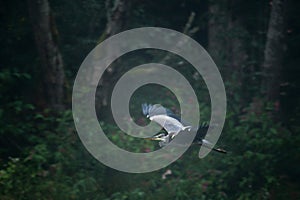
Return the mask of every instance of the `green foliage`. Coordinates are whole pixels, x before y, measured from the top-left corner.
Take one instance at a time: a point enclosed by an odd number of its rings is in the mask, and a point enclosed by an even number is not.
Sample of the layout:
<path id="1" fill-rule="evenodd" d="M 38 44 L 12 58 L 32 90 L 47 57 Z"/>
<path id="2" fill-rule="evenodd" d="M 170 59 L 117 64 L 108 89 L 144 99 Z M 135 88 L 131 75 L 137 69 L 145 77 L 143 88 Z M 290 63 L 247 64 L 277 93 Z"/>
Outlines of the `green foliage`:
<path id="1" fill-rule="evenodd" d="M 25 133 L 24 142 L 29 143 L 16 158 L 11 158 L 7 161 L 1 161 L 0 182 L 1 191 L 0 196 L 1 199 L 49 199 L 53 198 L 58 199 L 84 199 L 85 196 L 93 196 L 100 189 L 99 182 L 90 174 L 88 170 L 82 170 L 85 168 L 89 168 L 95 163 L 87 154 L 82 147 L 78 148 L 79 142 L 74 130 L 70 111 L 66 111 L 55 117 L 46 117 L 47 113 L 33 115 L 30 119 L 35 120 L 36 127 L 32 128 L 30 134 Z"/>

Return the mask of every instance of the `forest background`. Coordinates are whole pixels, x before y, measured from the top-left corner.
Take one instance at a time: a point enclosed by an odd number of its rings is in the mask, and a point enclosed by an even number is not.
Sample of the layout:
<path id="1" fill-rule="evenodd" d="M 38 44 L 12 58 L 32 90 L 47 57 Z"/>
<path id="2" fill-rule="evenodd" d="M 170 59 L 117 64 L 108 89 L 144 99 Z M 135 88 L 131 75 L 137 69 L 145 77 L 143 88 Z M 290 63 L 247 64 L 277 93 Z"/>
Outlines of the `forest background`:
<path id="1" fill-rule="evenodd" d="M 1 42 L 0 59 L 0 199 L 184 199 L 300 199 L 300 144 L 300 124 L 299 71 L 300 59 L 299 55 L 300 35 L 300 2 L 295 0 L 262 0 L 258 1 L 226 0 L 162 0 L 158 1 L 142 0 L 30 0 L 24 1 L 8 0 L 0 1 L 0 38 Z M 208 51 L 218 67 L 225 83 L 227 98 L 227 113 L 225 126 L 218 144 L 228 151 L 227 155 L 220 155 L 212 152 L 205 158 L 201 160 L 197 156 L 199 148 L 192 146 L 180 159 L 163 169 L 145 174 L 130 174 L 114 170 L 100 163 L 87 152 L 76 133 L 72 117 L 72 87 L 78 70 L 85 57 L 95 46 L 111 36 L 125 30 L 147 26 L 168 28 L 184 33 L 198 42 Z M 198 97 L 203 118 L 209 121 L 210 113 L 210 101 L 207 89 L 202 79 L 188 63 L 173 55 L 163 52 L 149 51 L 138 53 L 139 57 L 128 55 L 111 65 L 99 82 L 96 98 L 96 107 L 99 121 L 109 138 L 119 146 L 134 152 L 146 152 L 157 148 L 157 144 L 150 142 L 143 142 L 124 135 L 114 123 L 110 110 L 110 95 L 116 81 L 131 67 L 139 64 L 156 61 L 172 66 L 188 78 Z M 137 123 L 146 124 L 146 119 L 141 113 L 141 102 L 160 103 L 178 113 L 179 105 L 174 95 L 166 88 L 156 85 L 148 85 L 138 89 L 132 97 L 130 107 L 131 114 Z"/>

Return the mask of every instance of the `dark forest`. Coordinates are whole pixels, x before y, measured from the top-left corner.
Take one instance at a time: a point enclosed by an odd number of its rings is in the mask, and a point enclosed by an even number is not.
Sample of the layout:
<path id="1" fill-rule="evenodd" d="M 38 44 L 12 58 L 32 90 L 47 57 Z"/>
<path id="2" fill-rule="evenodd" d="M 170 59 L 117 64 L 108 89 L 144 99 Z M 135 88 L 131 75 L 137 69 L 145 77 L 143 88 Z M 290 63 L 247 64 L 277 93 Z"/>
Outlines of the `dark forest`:
<path id="1" fill-rule="evenodd" d="M 144 0 L 29 0 L 23 1 L 5 0 L 0 2 L 0 37 L 1 43 L 0 60 L 0 200 L 48 199 L 103 199 L 107 200 L 168 199 L 237 199 L 242 200 L 255 199 L 300 199 L 300 113 L 300 59 L 299 55 L 300 39 L 300 1 L 292 0 L 257 0 L 253 1 L 231 0 L 162 0 L 158 1 Z M 227 100 L 226 118 L 222 133 L 216 145 L 227 150 L 227 155 L 211 151 L 203 160 L 198 157 L 199 147 L 193 145 L 177 160 L 164 168 L 148 173 L 127 173 L 110 168 L 93 157 L 81 142 L 76 129 L 72 113 L 72 97 L 73 87 L 78 70 L 90 51 L 107 39 L 123 31 L 144 27 L 158 27 L 170 29 L 185 34 L 202 45 L 216 64 L 224 82 Z M 135 153 L 154 151 L 159 148 L 157 142 L 128 136 L 117 126 L 111 111 L 111 97 L 114 87 L 122 75 L 135 66 L 147 63 L 162 63 L 175 69 L 188 79 L 199 101 L 201 120 L 209 122 L 211 114 L 210 95 L 203 79 L 187 61 L 178 56 L 161 50 L 147 49 L 124 55 L 108 67 L 98 83 L 95 98 L 95 108 L 98 121 L 108 138 L 119 147 Z M 155 84 L 149 84 L 141 87 L 135 91 L 130 100 L 129 109 L 132 118 L 137 124 L 144 125 L 150 122 L 142 113 L 141 103 L 161 104 L 180 114 L 180 102 L 168 88 Z"/>

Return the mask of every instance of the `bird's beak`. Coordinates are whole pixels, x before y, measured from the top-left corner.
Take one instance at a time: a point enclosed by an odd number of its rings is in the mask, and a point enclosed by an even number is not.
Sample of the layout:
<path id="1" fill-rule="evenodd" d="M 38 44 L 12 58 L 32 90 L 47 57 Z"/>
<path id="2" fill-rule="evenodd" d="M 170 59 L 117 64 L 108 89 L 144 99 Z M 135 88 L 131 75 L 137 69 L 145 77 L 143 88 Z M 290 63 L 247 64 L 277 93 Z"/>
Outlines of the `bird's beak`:
<path id="1" fill-rule="evenodd" d="M 148 140 L 161 141 L 163 139 L 159 138 L 146 138 L 144 139 Z"/>

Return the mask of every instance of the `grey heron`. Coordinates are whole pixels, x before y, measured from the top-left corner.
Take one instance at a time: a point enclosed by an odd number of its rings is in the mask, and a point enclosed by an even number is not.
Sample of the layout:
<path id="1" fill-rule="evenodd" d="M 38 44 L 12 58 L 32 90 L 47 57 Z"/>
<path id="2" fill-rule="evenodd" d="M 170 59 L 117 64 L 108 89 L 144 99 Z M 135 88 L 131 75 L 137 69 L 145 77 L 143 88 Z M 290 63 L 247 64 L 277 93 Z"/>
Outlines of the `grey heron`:
<path id="1" fill-rule="evenodd" d="M 209 125 L 208 123 L 204 123 L 200 124 L 196 129 L 191 126 L 187 126 L 180 117 L 174 114 L 171 110 L 164 107 L 159 104 L 155 104 L 153 105 L 144 103 L 142 106 L 142 111 L 144 115 L 152 121 L 153 121 L 160 125 L 167 133 L 160 133 L 148 139 L 151 140 L 155 140 L 159 141 L 159 146 L 162 147 L 166 145 L 176 136 L 180 133 L 186 130 L 189 132 L 193 130 L 197 131 L 196 136 L 193 141 L 193 144 L 198 144 L 211 149 L 218 152 L 222 153 L 226 153 L 226 151 L 222 149 L 218 148 L 212 148 L 210 142 L 204 139 L 208 129 Z"/>

